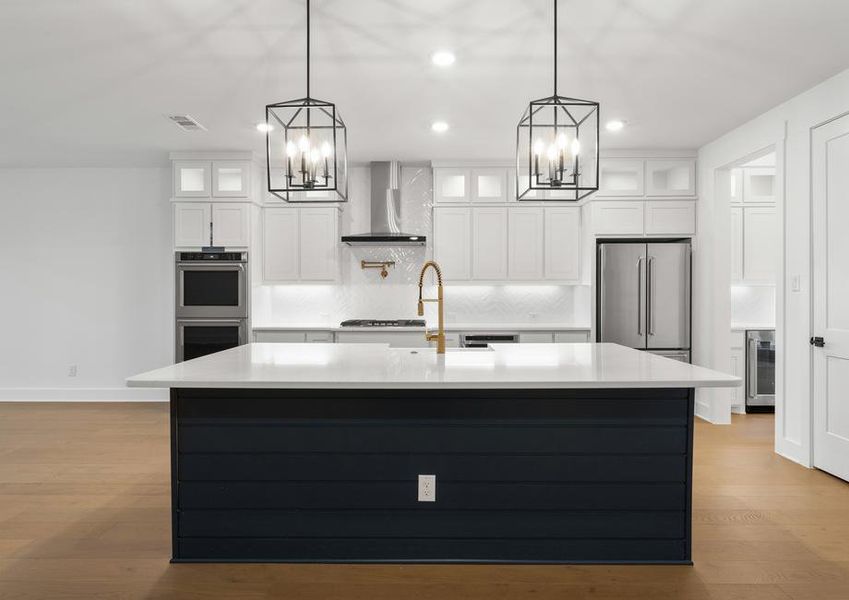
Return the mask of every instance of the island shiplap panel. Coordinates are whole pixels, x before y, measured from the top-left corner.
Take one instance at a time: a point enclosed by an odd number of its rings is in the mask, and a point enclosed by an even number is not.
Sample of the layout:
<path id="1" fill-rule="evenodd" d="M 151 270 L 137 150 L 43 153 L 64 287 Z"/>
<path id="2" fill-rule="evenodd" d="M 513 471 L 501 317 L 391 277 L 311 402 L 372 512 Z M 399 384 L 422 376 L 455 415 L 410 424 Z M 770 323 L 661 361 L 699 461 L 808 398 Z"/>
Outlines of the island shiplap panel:
<path id="1" fill-rule="evenodd" d="M 689 562 L 692 390 L 441 390 L 437 393 L 424 390 L 188 390 L 173 390 L 175 451 L 174 560 L 461 562 L 470 561 L 542 562 Z M 416 494 L 418 474 L 436 474 L 436 502 L 419 502 Z"/>

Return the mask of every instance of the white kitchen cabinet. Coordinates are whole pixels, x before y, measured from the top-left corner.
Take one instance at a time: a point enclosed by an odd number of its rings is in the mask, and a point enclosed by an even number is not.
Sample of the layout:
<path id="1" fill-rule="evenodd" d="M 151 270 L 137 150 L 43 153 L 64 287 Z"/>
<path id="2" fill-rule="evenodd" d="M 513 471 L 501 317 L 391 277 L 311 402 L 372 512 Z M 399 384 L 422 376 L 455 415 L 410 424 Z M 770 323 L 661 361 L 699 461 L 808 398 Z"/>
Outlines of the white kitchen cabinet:
<path id="1" fill-rule="evenodd" d="M 646 201 L 645 206 L 645 235 L 679 235 L 694 234 L 696 217 L 695 201 Z"/>
<path id="2" fill-rule="evenodd" d="M 730 209 L 730 221 L 729 242 L 731 265 L 731 279 L 732 283 L 741 281 L 743 278 L 743 238 L 744 234 L 743 211 L 743 207 L 736 207 L 732 206 Z"/>
<path id="3" fill-rule="evenodd" d="M 177 161 L 173 161 L 173 175 L 174 197 L 211 197 L 211 171 L 212 165 L 210 161 L 188 160 L 181 160 Z"/>
<path id="4" fill-rule="evenodd" d="M 590 339 L 590 330 L 577 330 L 575 331 L 568 331 L 554 332 L 554 343 L 575 343 L 588 342 Z"/>
<path id="5" fill-rule="evenodd" d="M 743 386 L 739 387 L 730 388 L 732 411 L 738 413 L 745 413 L 745 374 L 746 370 L 745 366 L 745 332 L 741 331 L 731 331 L 731 338 L 730 370 L 733 375 L 743 378 L 744 381 Z"/>
<path id="6" fill-rule="evenodd" d="M 213 245 L 227 248 L 244 247 L 249 246 L 250 218 L 250 205 L 246 203 L 211 203 L 211 209 Z"/>
<path id="7" fill-rule="evenodd" d="M 601 197 L 607 197 L 644 196 L 644 161 L 640 159 L 599 159 L 599 188 L 597 195 Z"/>
<path id="8" fill-rule="evenodd" d="M 695 161 L 691 159 L 648 159 L 646 163 L 646 196 L 695 196 Z"/>
<path id="9" fill-rule="evenodd" d="M 299 277 L 299 222 L 298 209 L 290 208 L 266 208 L 263 212 L 263 238 L 262 242 L 263 278 L 265 282 L 276 282 L 297 281 Z"/>
<path id="10" fill-rule="evenodd" d="M 519 332 L 519 343 L 551 343 L 555 340 L 552 332 Z"/>
<path id="11" fill-rule="evenodd" d="M 260 343 L 303 343 L 305 340 L 305 332 L 301 331 L 287 331 L 264 330 L 253 332 L 254 341 Z"/>
<path id="12" fill-rule="evenodd" d="M 778 216 L 776 207 L 756 207 L 748 206 L 743 208 L 743 280 L 755 283 L 775 283 L 779 258 L 779 245 Z"/>
<path id="13" fill-rule="evenodd" d="M 544 236 L 544 279 L 566 282 L 581 282 L 581 249 L 582 245 L 581 224 L 581 207 L 545 207 L 544 212 L 545 229 Z"/>
<path id="14" fill-rule="evenodd" d="M 330 207 L 318 207 L 316 208 L 299 208 L 299 257 L 300 279 L 307 281 L 324 281 L 331 282 L 336 280 L 339 266 L 338 254 L 339 242 L 337 230 L 338 212 L 336 208 Z"/>
<path id="15" fill-rule="evenodd" d="M 249 246 L 250 221 L 250 204 L 244 203 L 174 202 L 174 247 L 179 248 L 196 248 L 210 246 L 222 246 L 226 248 L 245 248 Z"/>
<path id="16" fill-rule="evenodd" d="M 472 278 L 476 280 L 505 280 L 508 275 L 507 255 L 508 247 L 508 209 L 504 207 L 474 207 L 472 211 Z"/>
<path id="17" fill-rule="evenodd" d="M 475 168 L 471 170 L 471 201 L 479 203 L 497 203 L 506 202 L 508 198 L 508 170 L 504 168 Z"/>
<path id="18" fill-rule="evenodd" d="M 212 222 L 211 203 L 191 202 L 174 202 L 173 206 L 174 214 L 173 224 L 174 230 L 174 247 L 179 248 L 204 247 L 210 245 L 211 235 L 210 227 Z"/>
<path id="19" fill-rule="evenodd" d="M 211 166 L 212 174 L 212 196 L 217 197 L 248 198 L 250 194 L 250 161 L 230 161 L 214 161 Z"/>
<path id="20" fill-rule="evenodd" d="M 220 160 L 216 161 L 202 160 L 175 160 L 172 165 L 173 171 L 173 196 L 182 198 L 191 197 L 213 198 L 217 197 L 226 198 L 248 198 L 250 194 L 251 162 L 246 160 Z"/>
<path id="21" fill-rule="evenodd" d="M 775 203 L 776 199 L 775 189 L 776 185 L 775 167 L 748 167 L 743 169 L 743 203 Z"/>
<path id="22" fill-rule="evenodd" d="M 508 276 L 510 280 L 517 281 L 539 280 L 543 279 L 544 271 L 544 213 L 543 208 L 531 207 L 516 207 L 509 210 L 508 227 Z"/>
<path id="23" fill-rule="evenodd" d="M 619 235 L 623 234 L 642 235 L 644 227 L 644 201 L 596 201 L 591 203 L 592 209 L 592 222 L 593 230 L 596 234 L 609 235 Z"/>
<path id="24" fill-rule="evenodd" d="M 305 333 L 305 342 L 310 343 L 334 343 L 334 335 L 332 331 L 309 331 Z"/>
<path id="25" fill-rule="evenodd" d="M 263 218 L 263 275 L 266 282 L 290 282 L 294 281 L 317 282 L 335 282 L 338 278 L 339 261 L 338 256 L 338 210 L 334 207 L 301 207 L 297 208 L 265 208 Z"/>
<path id="26" fill-rule="evenodd" d="M 451 281 L 462 281 L 471 279 L 471 209 L 466 207 L 435 207 L 434 212 L 434 258 L 440 265 L 445 279 Z"/>
<path id="27" fill-rule="evenodd" d="M 448 167 L 434 168 L 434 199 L 436 203 L 467 203 L 470 201 L 471 189 L 471 170 L 466 168 Z"/>

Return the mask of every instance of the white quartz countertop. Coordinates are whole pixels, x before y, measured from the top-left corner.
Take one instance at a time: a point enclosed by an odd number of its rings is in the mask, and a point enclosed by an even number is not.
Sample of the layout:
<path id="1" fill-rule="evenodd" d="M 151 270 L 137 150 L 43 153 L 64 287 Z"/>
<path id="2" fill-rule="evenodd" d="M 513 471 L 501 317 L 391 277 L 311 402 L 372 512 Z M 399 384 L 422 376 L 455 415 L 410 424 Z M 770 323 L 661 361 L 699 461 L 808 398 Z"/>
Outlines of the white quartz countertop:
<path id="1" fill-rule="evenodd" d="M 775 324 L 751 323 L 732 323 L 731 328 L 732 331 L 747 330 L 775 330 Z"/>
<path id="2" fill-rule="evenodd" d="M 587 331 L 591 329 L 590 325 L 580 325 L 557 323 L 541 323 L 447 323 L 445 327 L 446 331 L 461 331 L 465 332 L 490 331 L 494 332 L 511 331 Z M 252 326 L 252 331 L 381 331 L 396 331 L 400 332 L 411 331 L 422 331 L 423 327 L 343 327 L 338 325 L 311 323 L 295 323 L 293 324 L 261 324 Z M 429 327 L 436 328 L 435 322 Z"/>
<path id="3" fill-rule="evenodd" d="M 226 388 L 599 388 L 658 388 L 735 387 L 741 384 L 741 378 L 610 343 L 534 344 L 496 344 L 487 349 L 449 349 L 443 356 L 428 348 L 393 348 L 386 344 L 310 344 L 252 343 L 131 377 L 126 382 L 131 387 Z"/>

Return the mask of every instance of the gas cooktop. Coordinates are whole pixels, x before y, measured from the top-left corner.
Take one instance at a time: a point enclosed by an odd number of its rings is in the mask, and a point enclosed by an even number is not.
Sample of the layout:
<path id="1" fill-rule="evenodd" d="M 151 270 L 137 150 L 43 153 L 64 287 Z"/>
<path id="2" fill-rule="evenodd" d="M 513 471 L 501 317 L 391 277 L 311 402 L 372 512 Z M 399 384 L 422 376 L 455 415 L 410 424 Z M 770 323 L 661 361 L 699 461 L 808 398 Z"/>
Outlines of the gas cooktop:
<path id="1" fill-rule="evenodd" d="M 368 319 L 354 319 L 341 322 L 341 327 L 425 327 L 425 320 L 416 319 L 414 320 L 390 320 Z"/>

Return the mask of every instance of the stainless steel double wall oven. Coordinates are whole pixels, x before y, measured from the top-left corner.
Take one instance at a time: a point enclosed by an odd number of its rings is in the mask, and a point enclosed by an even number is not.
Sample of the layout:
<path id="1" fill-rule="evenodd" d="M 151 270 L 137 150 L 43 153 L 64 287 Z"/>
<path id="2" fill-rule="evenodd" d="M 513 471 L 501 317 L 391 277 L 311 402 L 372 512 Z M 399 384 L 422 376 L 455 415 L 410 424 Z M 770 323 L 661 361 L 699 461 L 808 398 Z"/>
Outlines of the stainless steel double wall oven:
<path id="1" fill-rule="evenodd" d="M 248 257 L 246 252 L 176 252 L 176 335 L 175 362 L 181 362 L 247 343 L 248 339 L 249 291 Z"/>

